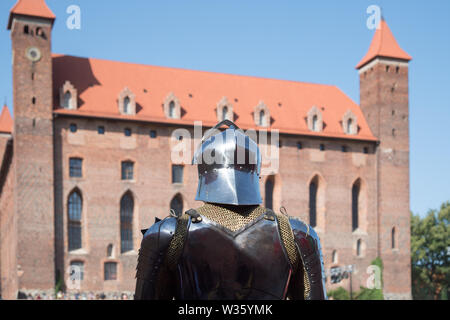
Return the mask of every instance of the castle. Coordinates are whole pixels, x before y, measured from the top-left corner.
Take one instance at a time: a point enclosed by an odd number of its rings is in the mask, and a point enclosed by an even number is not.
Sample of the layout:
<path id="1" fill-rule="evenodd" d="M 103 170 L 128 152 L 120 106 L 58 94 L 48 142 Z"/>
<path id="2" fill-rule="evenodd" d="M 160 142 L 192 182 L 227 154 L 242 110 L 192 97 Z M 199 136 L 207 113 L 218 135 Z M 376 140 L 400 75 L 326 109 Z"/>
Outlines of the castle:
<path id="1" fill-rule="evenodd" d="M 383 288 L 386 298 L 411 299 L 409 180 L 409 130 L 408 63 L 412 58 L 398 45 L 385 20 L 381 21 L 366 56 L 356 66 L 360 82 L 360 106 L 334 86 L 133 64 L 55 54 L 51 51 L 52 31 L 55 16 L 43 0 L 19 0 L 11 10 L 7 27 L 11 34 L 13 63 L 13 118 L 5 105 L 0 118 L 0 289 L 2 298 L 13 299 L 19 294 L 35 291 L 52 292 L 57 284 L 67 287 L 68 270 L 75 265 L 81 272 L 79 290 L 83 292 L 133 292 L 138 251 L 142 235 L 140 230 L 149 227 L 155 219 L 168 216 L 170 208 L 179 211 L 202 205 L 194 200 L 197 184 L 197 168 L 172 161 L 171 148 L 179 141 L 171 134 L 179 127 L 193 133 L 194 121 L 202 121 L 204 127 L 211 127 L 225 118 L 233 120 L 242 129 L 279 130 L 279 169 L 261 178 L 261 192 L 266 206 L 277 210 L 283 205 L 290 215 L 298 217 L 314 227 L 321 239 L 326 269 L 353 264 L 352 283 L 353 291 L 366 284 L 368 267 L 374 258 L 381 257 L 384 265 Z M 327 288 L 350 287 L 350 278 L 334 285 L 327 276 Z M 187 140 L 195 146 L 199 141 Z"/>

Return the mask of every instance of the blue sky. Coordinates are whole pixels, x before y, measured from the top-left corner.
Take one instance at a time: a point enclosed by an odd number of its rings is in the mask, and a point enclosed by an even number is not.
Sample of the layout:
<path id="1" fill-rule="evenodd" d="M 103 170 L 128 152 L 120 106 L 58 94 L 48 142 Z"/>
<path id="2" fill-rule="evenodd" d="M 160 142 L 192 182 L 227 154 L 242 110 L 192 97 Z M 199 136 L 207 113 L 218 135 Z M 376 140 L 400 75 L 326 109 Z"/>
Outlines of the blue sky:
<path id="1" fill-rule="evenodd" d="M 359 82 L 355 66 L 367 51 L 374 32 L 366 27 L 368 5 L 379 5 L 383 10 L 383 15 L 402 48 L 413 56 L 410 69 L 411 208 L 413 212 L 423 214 L 430 208 L 438 208 L 443 201 L 450 200 L 450 135 L 449 131 L 450 108 L 450 0 L 409 1 L 403 0 L 390 1 L 364 0 L 328 1 L 204 0 L 130 0 L 126 1 L 88 0 L 45 0 L 57 17 L 53 34 L 53 52 L 131 62 L 246 75 L 337 85 L 355 101 L 359 103 Z M 9 34 L 6 28 L 9 10 L 17 0 L 1 0 L 0 6 L 0 99 L 12 105 L 11 48 Z M 81 7 L 81 30 L 70 30 L 66 27 L 67 7 L 73 3 Z"/>

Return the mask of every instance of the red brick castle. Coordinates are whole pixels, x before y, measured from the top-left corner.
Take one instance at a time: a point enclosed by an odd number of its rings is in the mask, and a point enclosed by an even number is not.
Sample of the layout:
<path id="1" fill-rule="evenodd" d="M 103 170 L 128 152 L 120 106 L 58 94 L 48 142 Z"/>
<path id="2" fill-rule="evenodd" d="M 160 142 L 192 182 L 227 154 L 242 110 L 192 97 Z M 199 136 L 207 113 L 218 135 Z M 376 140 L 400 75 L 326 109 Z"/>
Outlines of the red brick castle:
<path id="1" fill-rule="evenodd" d="M 79 290 L 83 292 L 134 292 L 135 270 L 142 229 L 152 224 L 155 218 L 168 216 L 170 208 L 178 211 L 200 206 L 194 199 L 197 183 L 196 167 L 171 161 L 171 149 L 178 141 L 171 132 L 182 127 L 194 135 L 194 121 L 201 121 L 206 128 L 225 118 L 234 120 L 240 128 L 260 131 L 280 130 L 279 169 L 261 178 L 261 192 L 266 206 L 277 210 L 283 205 L 290 215 L 297 216 L 315 227 L 322 241 L 326 269 L 353 264 L 352 284 L 354 291 L 367 284 L 367 268 L 375 257 L 381 257 L 384 264 L 384 292 L 386 298 L 411 298 L 410 249 L 408 63 L 412 58 L 400 48 L 385 21 L 381 21 L 367 54 L 356 67 L 360 78 L 360 105 L 355 104 L 346 94 L 334 86 L 133 64 L 55 54 L 51 51 L 52 29 L 55 17 L 43 0 L 19 0 L 11 10 L 8 25 L 11 34 L 13 63 L 13 119 L 5 105 L 0 117 L 0 290 L 3 298 L 16 298 L 19 292 L 52 292 L 57 284 L 67 287 L 68 269 L 76 265 L 82 272 Z M 349 290 L 349 278 L 333 285 L 327 277 L 328 290 L 341 286 Z M 192 140 L 186 142 L 196 145 L 198 141 Z"/>

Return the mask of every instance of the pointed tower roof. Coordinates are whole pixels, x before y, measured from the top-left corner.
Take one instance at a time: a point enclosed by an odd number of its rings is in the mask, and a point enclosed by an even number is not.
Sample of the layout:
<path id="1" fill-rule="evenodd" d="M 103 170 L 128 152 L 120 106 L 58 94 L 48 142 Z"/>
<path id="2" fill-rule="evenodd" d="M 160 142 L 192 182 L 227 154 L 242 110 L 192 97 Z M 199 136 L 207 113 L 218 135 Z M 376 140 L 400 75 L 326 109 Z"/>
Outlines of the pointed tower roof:
<path id="1" fill-rule="evenodd" d="M 360 61 L 356 67 L 356 69 L 360 69 L 363 66 L 377 57 L 383 57 L 394 58 L 409 61 L 413 58 L 401 48 L 398 44 L 386 22 L 383 17 L 378 28 L 377 28 L 374 36 L 368 51 L 364 58 Z"/>
<path id="2" fill-rule="evenodd" d="M 11 29 L 13 15 L 20 15 L 36 17 L 44 18 L 54 20 L 56 17 L 46 4 L 45 0 L 18 0 L 17 2 L 11 10 L 10 13 L 8 25 L 8 30 Z"/>
<path id="3" fill-rule="evenodd" d="M 0 133 L 12 133 L 13 127 L 13 120 L 10 113 L 8 108 L 5 103 L 5 105 L 3 107 L 0 117 Z"/>

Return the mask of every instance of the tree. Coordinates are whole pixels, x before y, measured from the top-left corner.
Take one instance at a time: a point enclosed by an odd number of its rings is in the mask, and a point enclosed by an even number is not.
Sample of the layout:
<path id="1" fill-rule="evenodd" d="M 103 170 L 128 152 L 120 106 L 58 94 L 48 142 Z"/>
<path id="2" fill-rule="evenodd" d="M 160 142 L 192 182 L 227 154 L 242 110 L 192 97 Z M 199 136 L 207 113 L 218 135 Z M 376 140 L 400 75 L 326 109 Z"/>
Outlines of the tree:
<path id="1" fill-rule="evenodd" d="M 450 276 L 450 241 L 449 230 L 450 208 L 450 201 L 442 204 L 438 213 L 436 210 L 430 210 L 425 218 L 421 218 L 417 215 L 412 214 L 411 221 L 411 253 L 412 275 L 412 293 L 414 299 L 431 299 L 435 300 L 440 299 L 448 299 Z"/>

